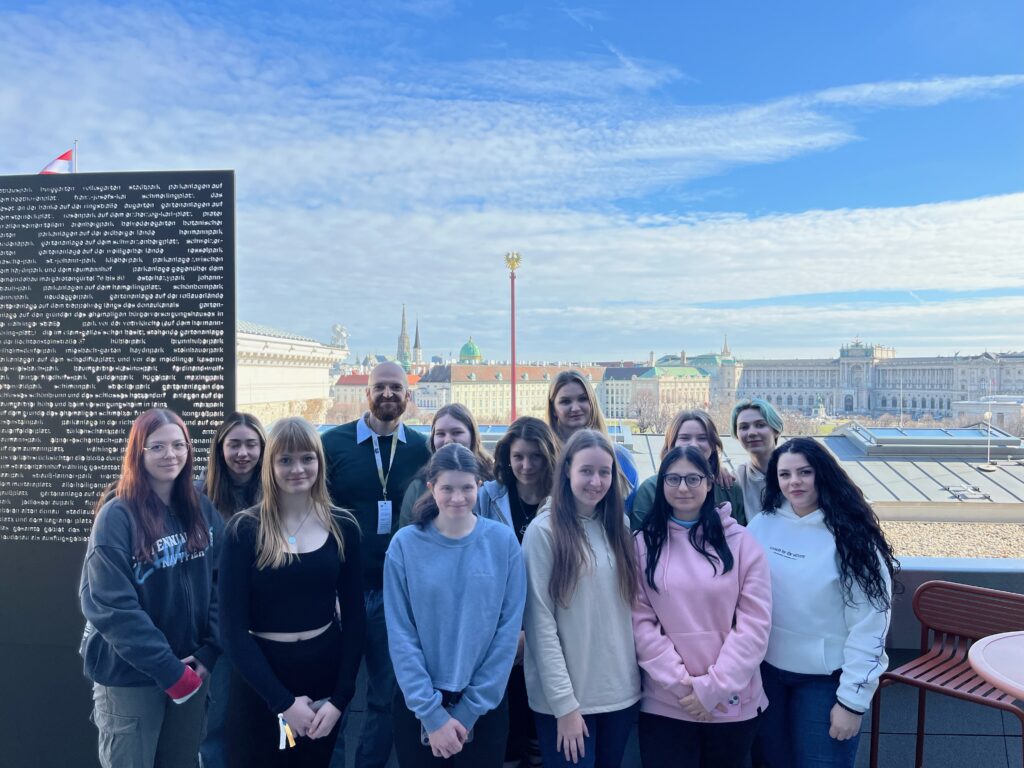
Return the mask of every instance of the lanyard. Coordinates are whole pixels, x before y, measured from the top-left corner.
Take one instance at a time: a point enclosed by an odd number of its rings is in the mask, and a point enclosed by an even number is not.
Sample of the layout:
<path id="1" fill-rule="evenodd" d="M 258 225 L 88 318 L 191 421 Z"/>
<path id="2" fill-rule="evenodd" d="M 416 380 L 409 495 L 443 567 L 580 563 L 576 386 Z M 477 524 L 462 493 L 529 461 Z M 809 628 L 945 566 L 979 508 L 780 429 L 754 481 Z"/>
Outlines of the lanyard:
<path id="1" fill-rule="evenodd" d="M 387 500 L 387 482 L 394 464 L 394 460 L 399 440 L 397 430 L 391 435 L 392 441 L 388 469 L 387 475 L 383 471 L 382 457 L 377 433 L 371 433 L 371 437 L 373 446 L 378 476 L 382 486 L 384 500 Z"/>

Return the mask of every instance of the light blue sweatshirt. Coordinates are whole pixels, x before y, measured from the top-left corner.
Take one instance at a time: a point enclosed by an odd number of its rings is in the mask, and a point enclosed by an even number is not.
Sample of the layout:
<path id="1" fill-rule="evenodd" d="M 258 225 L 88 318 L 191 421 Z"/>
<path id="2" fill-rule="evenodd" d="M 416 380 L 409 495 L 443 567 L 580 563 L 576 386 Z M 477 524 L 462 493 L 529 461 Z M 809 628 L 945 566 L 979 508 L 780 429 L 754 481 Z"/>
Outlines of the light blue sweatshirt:
<path id="1" fill-rule="evenodd" d="M 478 517 L 474 529 L 460 540 L 443 536 L 431 523 L 422 529 L 414 524 L 398 530 L 388 548 L 384 565 L 384 603 L 390 653 L 397 680 L 408 706 L 429 733 L 438 730 L 450 717 L 441 704 L 441 690 L 463 693 L 461 701 L 452 708 L 449 715 L 470 729 L 480 717 L 500 704 L 515 657 L 525 601 L 526 581 L 520 544 L 509 525 Z"/>

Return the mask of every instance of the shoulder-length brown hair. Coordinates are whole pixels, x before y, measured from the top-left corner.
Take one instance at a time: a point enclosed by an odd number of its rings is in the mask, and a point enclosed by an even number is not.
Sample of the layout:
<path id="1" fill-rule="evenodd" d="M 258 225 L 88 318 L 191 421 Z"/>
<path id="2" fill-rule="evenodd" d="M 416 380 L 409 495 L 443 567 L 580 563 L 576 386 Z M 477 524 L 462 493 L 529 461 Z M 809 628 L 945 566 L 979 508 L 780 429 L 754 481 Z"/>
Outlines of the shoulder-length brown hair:
<path id="1" fill-rule="evenodd" d="M 316 455 L 318 463 L 317 477 L 310 491 L 310 503 L 314 506 L 313 514 L 321 524 L 335 539 L 340 558 L 344 560 L 345 555 L 343 534 L 333 516 L 331 501 L 326 486 L 326 462 L 321 440 L 315 428 L 302 417 L 290 417 L 275 422 L 270 431 L 261 475 L 263 496 L 259 504 L 242 514 L 256 514 L 258 518 L 257 557 L 256 568 L 276 568 L 289 564 L 297 555 L 289 551 L 281 523 L 280 502 L 281 491 L 273 471 L 274 462 L 280 454 L 312 452 Z"/>
<path id="2" fill-rule="evenodd" d="M 182 521 L 186 539 L 186 549 L 190 552 L 202 551 L 210 544 L 209 527 L 202 513 L 198 494 L 193 485 L 193 445 L 187 428 L 178 414 L 166 409 L 155 408 L 145 411 L 133 423 L 128 437 L 119 480 L 116 485 L 116 495 L 127 507 L 135 523 L 136 533 L 133 544 L 133 554 L 138 561 L 152 562 L 155 542 L 166 534 L 164 505 L 151 487 L 144 465 L 144 447 L 149 434 L 170 423 L 180 428 L 187 446 L 186 463 L 172 484 L 171 507 Z"/>
<path id="3" fill-rule="evenodd" d="M 712 453 L 709 461 L 716 481 L 720 470 L 721 456 L 724 446 L 716 426 L 710 415 L 706 411 L 699 409 L 683 410 L 676 415 L 666 431 L 665 438 L 660 457 L 662 461 L 674 447 L 679 432 L 683 424 L 688 421 L 696 421 L 702 424 L 707 434 L 712 447 Z"/>
<path id="4" fill-rule="evenodd" d="M 615 452 L 609 439 L 603 432 L 583 428 L 572 435 L 562 450 L 556 465 L 554 486 L 551 497 L 550 525 L 552 534 L 553 562 L 548 588 L 553 601 L 567 607 L 576 588 L 582 570 L 587 566 L 591 553 L 577 510 L 569 476 L 574 458 L 581 450 L 598 447 L 610 456 L 612 464 L 612 478 L 617 478 L 619 470 Z M 635 548 L 629 530 L 624 521 L 624 502 L 617 483 L 612 482 L 608 491 L 595 507 L 595 515 L 600 521 L 610 549 L 614 554 L 620 593 L 627 604 L 633 604 L 638 584 Z"/>
<path id="5" fill-rule="evenodd" d="M 470 444 L 469 448 L 478 461 L 481 476 L 485 481 L 494 478 L 494 460 L 482 445 L 479 427 L 471 411 L 464 405 L 460 403 L 451 403 L 438 409 L 433 418 L 428 443 L 428 449 L 432 454 L 434 450 L 434 444 L 435 426 L 439 418 L 446 416 L 454 418 L 465 426 L 470 435 Z"/>
<path id="6" fill-rule="evenodd" d="M 511 464 L 511 451 L 513 443 L 518 439 L 533 443 L 538 449 L 544 461 L 542 484 L 545 490 L 545 495 L 550 495 L 557 458 L 557 440 L 549 426 L 543 420 L 530 416 L 524 416 L 516 419 L 496 445 L 495 450 L 496 478 L 506 487 L 515 487 L 516 480 Z"/>
<path id="7" fill-rule="evenodd" d="M 547 408 L 547 421 L 560 444 L 570 437 L 561 433 L 558 426 L 558 420 L 555 408 L 555 402 L 558 393 L 562 388 L 571 383 L 579 383 L 583 388 L 589 401 L 591 413 L 590 421 L 585 427 L 607 434 L 607 427 L 593 387 L 582 373 L 574 369 L 560 372 L 549 386 Z"/>
<path id="8" fill-rule="evenodd" d="M 267 441 L 266 433 L 259 419 L 250 413 L 235 412 L 230 414 L 215 432 L 211 442 L 204 485 L 204 491 L 224 518 L 229 519 L 231 515 L 240 510 L 235 508 L 231 485 L 231 475 L 224 456 L 224 443 L 231 430 L 238 426 L 243 426 L 251 429 L 257 433 L 260 443 L 260 455 L 257 461 L 251 478 L 246 487 L 247 506 L 255 504 L 259 497 L 261 481 L 261 472 Z"/>

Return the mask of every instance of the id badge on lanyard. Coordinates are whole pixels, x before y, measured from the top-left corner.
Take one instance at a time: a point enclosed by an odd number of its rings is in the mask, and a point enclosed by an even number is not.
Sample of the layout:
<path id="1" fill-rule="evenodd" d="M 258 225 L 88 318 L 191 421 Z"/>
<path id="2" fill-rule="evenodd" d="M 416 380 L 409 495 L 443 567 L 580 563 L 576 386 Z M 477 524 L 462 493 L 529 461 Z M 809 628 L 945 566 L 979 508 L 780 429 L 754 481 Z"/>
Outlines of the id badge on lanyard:
<path id="1" fill-rule="evenodd" d="M 382 487 L 383 499 L 378 501 L 377 535 L 388 535 L 392 532 L 393 512 L 392 501 L 387 498 L 387 483 L 393 466 L 398 444 L 398 435 L 397 430 L 392 435 L 392 441 L 388 469 L 387 473 L 384 473 L 382 457 L 378 437 L 374 432 L 371 436 L 378 476 Z"/>

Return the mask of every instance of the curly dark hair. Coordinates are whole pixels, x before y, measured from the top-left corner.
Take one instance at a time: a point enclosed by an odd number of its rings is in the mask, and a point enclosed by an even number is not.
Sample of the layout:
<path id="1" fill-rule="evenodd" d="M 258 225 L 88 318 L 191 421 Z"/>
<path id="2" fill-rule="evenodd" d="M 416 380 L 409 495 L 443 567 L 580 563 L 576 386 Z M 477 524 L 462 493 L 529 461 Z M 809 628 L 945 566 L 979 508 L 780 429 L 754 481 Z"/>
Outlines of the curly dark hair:
<path id="1" fill-rule="evenodd" d="M 691 464 L 706 478 L 707 495 L 701 508 L 697 523 L 688 531 L 688 538 L 693 547 L 705 557 L 711 565 L 714 573 L 718 572 L 716 561 L 721 562 L 723 575 L 734 566 L 734 559 L 725 537 L 724 529 L 714 501 L 714 475 L 710 463 L 695 446 L 674 447 L 667 453 L 662 461 L 659 469 L 653 507 L 637 535 L 643 535 L 646 551 L 645 577 L 649 586 L 657 593 L 654 577 L 663 545 L 667 538 L 672 510 L 664 494 L 664 481 L 670 466 L 683 458 Z"/>
<path id="2" fill-rule="evenodd" d="M 846 604 L 853 604 L 852 589 L 855 581 L 871 604 L 879 610 L 888 610 L 892 597 L 883 577 L 882 564 L 892 578 L 899 570 L 899 563 L 880 526 L 878 518 L 861 490 L 826 449 L 813 439 L 800 437 L 789 440 L 774 450 L 767 468 L 764 496 L 764 514 L 774 514 L 784 501 L 777 474 L 780 457 L 788 452 L 802 455 L 815 472 L 814 482 L 819 506 L 824 514 L 824 523 L 835 539 L 841 587 Z"/>

